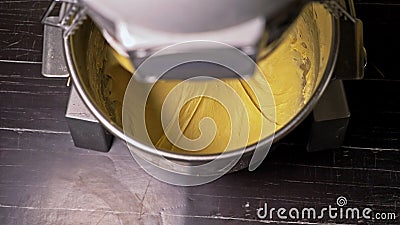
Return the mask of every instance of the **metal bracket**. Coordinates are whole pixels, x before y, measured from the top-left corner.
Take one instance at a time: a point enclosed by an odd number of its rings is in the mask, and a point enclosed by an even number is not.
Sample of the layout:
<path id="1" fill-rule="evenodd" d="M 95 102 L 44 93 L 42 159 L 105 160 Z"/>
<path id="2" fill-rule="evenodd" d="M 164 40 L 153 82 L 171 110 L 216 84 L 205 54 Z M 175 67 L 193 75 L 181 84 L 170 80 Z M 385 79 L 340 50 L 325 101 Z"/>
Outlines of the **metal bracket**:
<path id="1" fill-rule="evenodd" d="M 334 78 L 344 80 L 358 80 L 364 78 L 364 70 L 367 64 L 367 54 L 364 47 L 363 34 L 363 26 L 362 21 L 356 18 L 356 13 L 353 0 L 327 0 L 327 2 L 331 2 L 334 6 L 330 6 L 337 9 L 332 12 L 340 21 L 340 41 L 338 59 L 335 68 Z"/>
<path id="2" fill-rule="evenodd" d="M 358 80 L 364 78 L 364 70 L 367 64 L 367 55 L 366 51 L 364 47 L 363 36 L 363 25 L 361 20 L 357 19 L 355 23 L 341 19 L 340 24 L 340 32 L 346 35 L 340 35 L 340 42 L 338 58 L 336 63 L 334 75 L 336 79 L 349 80 Z"/>
<path id="3" fill-rule="evenodd" d="M 347 102 L 345 91 L 341 80 L 332 80 L 329 85 L 314 108 L 312 115 L 312 121 L 309 139 L 307 149 L 310 152 L 339 148 L 343 144 L 348 124 L 350 117 L 350 113 Z"/>
<path id="4" fill-rule="evenodd" d="M 62 30 L 56 27 L 45 25 L 44 28 L 43 52 L 42 57 L 42 75 L 46 77 L 68 77 L 69 73 L 67 68 L 64 51 L 62 34 Z M 50 23 L 57 21 L 59 17 L 47 17 L 46 21 Z"/>
<path id="5" fill-rule="evenodd" d="M 44 32 L 42 64 L 42 75 L 46 77 L 68 77 L 69 73 L 67 68 L 63 44 L 63 40 L 73 33 L 86 18 L 85 8 L 80 6 L 77 0 L 53 0 L 44 14 L 41 21 L 44 26 Z M 57 5 L 61 5 L 57 16 L 51 16 L 57 7 Z"/>
<path id="6" fill-rule="evenodd" d="M 346 10 L 345 6 L 343 6 L 337 1 L 339 0 L 322 0 L 322 3 L 329 12 L 337 18 L 342 18 L 345 20 L 349 19 L 351 21 L 354 23 L 356 22 L 356 18 L 350 13 Z"/>
<path id="7" fill-rule="evenodd" d="M 69 36 L 73 34 L 75 30 L 79 27 L 87 17 L 86 14 L 86 8 L 78 4 L 78 0 L 53 0 L 46 11 L 42 18 L 41 22 L 46 25 L 52 26 L 60 28 L 64 31 L 63 34 L 64 38 Z M 55 9 L 58 4 L 60 4 L 60 7 L 58 20 L 46 20 L 52 13 Z"/>

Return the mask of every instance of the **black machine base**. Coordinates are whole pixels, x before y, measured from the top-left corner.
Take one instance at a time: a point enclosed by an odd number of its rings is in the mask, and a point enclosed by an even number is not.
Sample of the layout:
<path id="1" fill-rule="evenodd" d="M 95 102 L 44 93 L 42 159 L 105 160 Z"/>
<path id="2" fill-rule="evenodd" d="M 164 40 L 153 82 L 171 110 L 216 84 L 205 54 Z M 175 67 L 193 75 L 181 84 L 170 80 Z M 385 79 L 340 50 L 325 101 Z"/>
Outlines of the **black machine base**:
<path id="1" fill-rule="evenodd" d="M 110 148 L 112 143 L 113 137 L 92 114 L 82 100 L 73 86 L 72 86 L 66 114 L 67 122 L 69 127 L 72 138 L 76 147 L 78 147 L 92 150 L 104 152 L 108 152 Z"/>

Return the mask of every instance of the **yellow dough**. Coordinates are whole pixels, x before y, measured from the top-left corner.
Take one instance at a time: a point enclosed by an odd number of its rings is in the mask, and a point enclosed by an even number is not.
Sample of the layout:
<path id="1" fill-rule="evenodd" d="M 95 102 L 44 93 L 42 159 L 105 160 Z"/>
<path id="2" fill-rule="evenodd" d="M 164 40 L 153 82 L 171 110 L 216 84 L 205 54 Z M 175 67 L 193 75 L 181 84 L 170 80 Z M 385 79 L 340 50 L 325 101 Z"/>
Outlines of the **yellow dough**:
<path id="1" fill-rule="evenodd" d="M 242 141 L 243 135 L 249 137 L 245 145 L 251 145 L 272 133 L 263 131 L 263 126 L 271 126 L 273 121 L 273 107 L 261 109 L 252 92 L 244 80 L 223 80 L 228 85 L 237 93 L 246 109 L 249 121 L 251 125 L 249 133 L 245 134 L 240 130 L 231 130 L 232 126 L 226 108 L 214 99 L 207 97 L 197 97 L 185 103 L 181 109 L 176 108 L 181 99 L 195 90 L 200 92 L 207 96 L 211 96 L 221 90 L 220 84 L 201 82 L 185 85 L 179 94 L 182 98 L 177 98 L 167 107 L 175 118 L 179 120 L 180 129 L 186 138 L 194 140 L 201 136 L 199 125 L 202 119 L 208 117 L 214 121 L 216 126 L 216 135 L 213 141 L 201 151 L 195 152 L 185 151 L 171 143 L 164 132 L 169 132 L 169 127 L 164 131 L 161 124 L 161 108 L 167 96 L 180 82 L 162 80 L 157 82 L 150 93 L 146 106 L 146 124 L 150 139 L 155 146 L 160 149 L 187 154 L 206 154 L 219 153 L 227 148 L 230 141 L 229 150 L 233 150 L 244 147 Z M 318 43 L 320 32 L 315 19 L 315 10 L 323 10 L 323 8 L 314 6 L 306 8 L 279 46 L 265 59 L 258 60 L 258 64 L 263 74 L 256 74 L 252 79 L 261 79 L 256 76 L 265 76 L 272 90 L 276 106 L 275 122 L 277 131 L 290 121 L 308 101 L 316 88 L 320 66 L 319 47 L 321 43 Z M 107 88 L 112 94 L 108 97 L 118 104 L 115 108 L 118 122 L 121 123 L 121 116 L 122 101 L 127 84 L 134 70 L 128 59 L 119 55 L 109 47 L 107 64 L 104 72 L 111 77 Z M 243 111 L 238 106 L 236 111 L 228 113 L 235 115 L 240 121 L 235 121 L 245 126 L 247 121 Z M 267 120 L 267 125 L 262 123 Z M 176 141 L 184 137 L 179 137 Z"/>

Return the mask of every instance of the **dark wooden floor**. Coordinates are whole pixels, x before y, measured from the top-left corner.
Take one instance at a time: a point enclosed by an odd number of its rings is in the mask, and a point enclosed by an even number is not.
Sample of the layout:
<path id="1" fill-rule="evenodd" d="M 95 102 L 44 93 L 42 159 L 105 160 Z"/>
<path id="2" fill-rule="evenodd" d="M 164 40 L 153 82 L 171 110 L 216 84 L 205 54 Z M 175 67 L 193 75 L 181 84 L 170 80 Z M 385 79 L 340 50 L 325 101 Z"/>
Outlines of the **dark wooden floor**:
<path id="1" fill-rule="evenodd" d="M 267 202 L 270 207 L 314 207 L 319 208 L 335 204 L 338 196 L 346 196 L 349 207 L 370 207 L 375 212 L 393 212 L 397 214 L 396 221 L 349 221 L 324 219 L 316 222 L 337 223 L 400 223 L 400 95 L 399 48 L 397 31 L 400 21 L 400 4 L 395 1 L 357 1 L 358 16 L 365 22 L 365 42 L 369 55 L 369 63 L 365 81 L 350 81 L 345 83 L 352 116 L 344 147 L 336 150 L 316 153 L 306 153 L 303 145 L 294 141 L 295 137 L 284 140 L 278 150 L 269 155 L 261 167 L 254 172 L 243 171 L 227 175 L 212 183 L 198 187 L 184 188 L 164 184 L 147 175 L 133 160 L 122 141 L 117 140 L 109 153 L 99 153 L 74 147 L 67 126 L 64 116 L 69 90 L 66 86 L 66 79 L 55 79 L 43 78 L 40 74 L 41 64 L 42 26 L 37 22 L 49 1 L 13 0 L 2 0 L 0 4 L 0 224 L 215 224 L 256 224 L 264 222 L 287 223 L 277 220 L 256 221 L 256 209 Z M 303 220 L 298 222 L 308 223 L 312 221 Z"/>

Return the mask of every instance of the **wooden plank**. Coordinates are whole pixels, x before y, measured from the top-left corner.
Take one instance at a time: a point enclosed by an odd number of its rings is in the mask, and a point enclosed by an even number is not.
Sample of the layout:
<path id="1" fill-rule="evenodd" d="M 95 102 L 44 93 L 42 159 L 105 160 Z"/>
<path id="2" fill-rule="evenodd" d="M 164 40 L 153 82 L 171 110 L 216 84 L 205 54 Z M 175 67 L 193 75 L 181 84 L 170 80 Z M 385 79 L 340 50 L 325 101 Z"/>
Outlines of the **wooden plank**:
<path id="1" fill-rule="evenodd" d="M 1 91 L 1 97 L 2 99 L 0 103 L 1 107 L 0 114 L 1 112 L 0 123 L 0 129 L 29 129 L 47 131 L 56 131 L 67 132 L 67 127 L 66 122 L 64 117 L 65 113 L 65 109 L 67 102 L 67 93 L 56 93 L 39 95 L 35 95 L 30 92 Z"/>
<path id="2" fill-rule="evenodd" d="M 131 161 L 116 161 L 104 154 L 75 156 L 69 155 L 57 156 L 53 153 L 35 152 L 28 155 L 13 151 L 2 155 L 2 162 L 11 161 L 22 167 L 8 167 L 1 171 L 2 175 L 0 189 L 2 206 L 7 209 L 11 207 L 18 208 L 10 214 L 19 215 L 18 210 L 25 209 L 41 211 L 51 211 L 56 215 L 67 213 L 71 211 L 78 211 L 109 214 L 129 214 L 158 215 L 177 218 L 183 217 L 190 221 L 195 218 L 206 219 L 241 221 L 250 221 L 255 219 L 255 210 L 265 202 L 275 207 L 323 207 L 334 203 L 338 196 L 345 195 L 349 200 L 349 204 L 359 207 L 366 206 L 372 207 L 376 210 L 392 210 L 398 202 L 398 192 L 394 187 L 382 174 L 371 174 L 370 176 L 383 181 L 386 186 L 378 186 L 375 178 L 367 180 L 370 184 L 360 185 L 359 181 L 366 180 L 362 176 L 351 181 L 341 181 L 340 176 L 346 176 L 345 170 L 338 168 L 325 169 L 316 167 L 310 169 L 302 170 L 297 166 L 265 163 L 261 168 L 254 173 L 243 171 L 227 175 L 215 182 L 198 187 L 184 188 L 171 186 L 160 182 L 148 176 L 141 170 L 137 170 L 137 165 Z M 335 174 L 327 181 L 316 175 L 325 173 Z M 80 220 L 89 222 L 97 219 L 96 215 L 90 215 Z M 279 153 L 283 157 L 292 153 L 284 150 Z M 274 161 L 278 158 L 274 156 L 267 161 Z M 23 173 L 27 177 L 14 176 Z"/>
<path id="3" fill-rule="evenodd" d="M 43 29 L 40 23 L 41 17 L 50 1 L 48 0 L 37 0 L 33 1 L 29 0 L 4 0 L 0 2 L 0 60 L 10 60 L 27 61 L 40 62 L 41 60 Z"/>
<path id="4" fill-rule="evenodd" d="M 65 109 L 69 94 L 69 89 L 66 85 L 67 79 L 62 79 L 46 78 L 42 77 L 40 73 L 41 65 L 36 65 L 20 63 L 0 63 L 1 70 L 0 73 L 0 93 L 1 97 L 0 106 L 0 129 L 12 129 L 17 130 L 26 129 L 53 132 L 67 132 L 68 130 L 65 118 Z"/>

